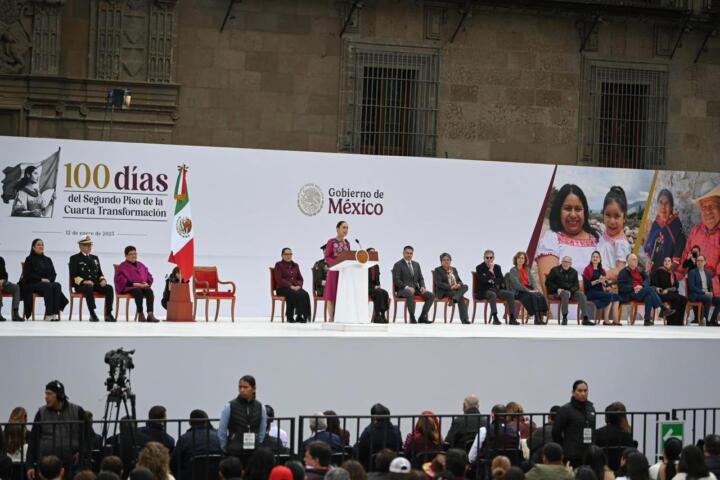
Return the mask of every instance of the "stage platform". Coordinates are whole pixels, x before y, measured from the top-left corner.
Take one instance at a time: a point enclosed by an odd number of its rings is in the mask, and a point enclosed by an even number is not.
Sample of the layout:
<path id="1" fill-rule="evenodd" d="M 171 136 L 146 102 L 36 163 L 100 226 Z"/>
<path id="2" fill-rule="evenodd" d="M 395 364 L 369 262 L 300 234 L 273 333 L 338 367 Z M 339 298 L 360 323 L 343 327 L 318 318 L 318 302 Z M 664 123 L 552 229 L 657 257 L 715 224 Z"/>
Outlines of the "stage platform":
<path id="1" fill-rule="evenodd" d="M 332 408 L 343 414 L 368 414 L 371 406 L 380 401 L 396 414 L 412 414 L 427 410 L 448 414 L 461 412 L 462 398 L 473 392 L 481 397 L 481 412 L 488 412 L 493 404 L 517 400 L 529 411 L 543 411 L 569 400 L 572 381 L 582 378 L 590 384 L 590 396 L 599 410 L 614 401 L 622 400 L 630 411 L 664 411 L 679 407 L 707 406 L 720 398 L 720 386 L 714 373 L 720 361 L 720 328 L 692 326 L 678 327 L 633 325 L 582 327 L 573 322 L 563 328 L 554 321 L 548 326 L 464 325 L 458 323 L 366 325 L 270 323 L 267 318 L 245 318 L 235 321 L 152 324 L 120 321 L 114 324 L 83 321 L 0 323 L 0 415 L 7 415 L 14 406 L 22 405 L 32 414 L 43 402 L 44 384 L 56 378 L 64 382 L 71 399 L 100 415 L 103 408 L 108 367 L 104 362 L 105 352 L 116 348 L 135 349 L 132 385 L 138 399 L 138 413 L 142 418 L 153 405 L 165 405 L 171 418 L 186 418 L 192 409 L 201 408 L 217 418 L 225 402 L 237 395 L 237 381 L 243 374 L 254 374 L 258 383 L 258 399 L 274 406 L 278 416 L 306 415 Z"/>

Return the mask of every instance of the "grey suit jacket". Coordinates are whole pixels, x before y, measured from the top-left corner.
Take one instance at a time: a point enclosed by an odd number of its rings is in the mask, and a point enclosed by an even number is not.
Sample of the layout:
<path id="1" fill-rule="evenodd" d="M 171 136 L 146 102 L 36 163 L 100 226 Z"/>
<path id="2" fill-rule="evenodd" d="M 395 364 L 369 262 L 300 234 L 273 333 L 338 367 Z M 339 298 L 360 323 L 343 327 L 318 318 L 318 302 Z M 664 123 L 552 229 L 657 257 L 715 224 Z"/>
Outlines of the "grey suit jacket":
<path id="1" fill-rule="evenodd" d="M 537 286 L 535 283 L 532 273 L 528 271 L 528 277 L 530 288 L 526 288 L 522 283 L 519 271 L 518 271 L 517 267 L 513 267 L 506 276 L 508 283 L 507 287 L 515 293 L 522 291 L 534 290 L 538 290 Z"/>
<path id="2" fill-rule="evenodd" d="M 404 259 L 395 263 L 392 270 L 393 282 L 395 291 L 400 291 L 406 287 L 419 288 L 425 288 L 425 284 L 419 263 L 412 261 L 413 271 L 408 267 L 407 263 Z"/>
<path id="3" fill-rule="evenodd" d="M 449 281 L 447 272 L 440 266 L 433 270 L 433 282 L 434 288 L 440 296 L 452 296 L 456 291 L 452 290 Z M 455 267 L 451 267 L 453 273 L 458 284 L 463 284 Z"/>

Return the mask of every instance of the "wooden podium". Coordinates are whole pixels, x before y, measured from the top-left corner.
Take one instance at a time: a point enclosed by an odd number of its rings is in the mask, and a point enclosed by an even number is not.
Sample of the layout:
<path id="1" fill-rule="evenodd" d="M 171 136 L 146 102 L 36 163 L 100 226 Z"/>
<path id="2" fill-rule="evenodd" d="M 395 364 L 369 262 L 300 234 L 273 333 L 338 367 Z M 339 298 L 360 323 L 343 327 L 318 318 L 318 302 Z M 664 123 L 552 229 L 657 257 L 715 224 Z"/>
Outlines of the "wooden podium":
<path id="1" fill-rule="evenodd" d="M 363 250 L 343 252 L 339 255 L 330 267 L 330 270 L 339 271 L 339 276 L 334 318 L 336 323 L 369 323 L 368 312 L 368 269 L 378 263 L 379 256 L 377 252 L 368 252 Z"/>
<path id="2" fill-rule="evenodd" d="M 167 316 L 166 322 L 193 322 L 193 305 L 190 298 L 190 292 L 189 283 L 170 283 L 170 298 L 168 303 Z"/>

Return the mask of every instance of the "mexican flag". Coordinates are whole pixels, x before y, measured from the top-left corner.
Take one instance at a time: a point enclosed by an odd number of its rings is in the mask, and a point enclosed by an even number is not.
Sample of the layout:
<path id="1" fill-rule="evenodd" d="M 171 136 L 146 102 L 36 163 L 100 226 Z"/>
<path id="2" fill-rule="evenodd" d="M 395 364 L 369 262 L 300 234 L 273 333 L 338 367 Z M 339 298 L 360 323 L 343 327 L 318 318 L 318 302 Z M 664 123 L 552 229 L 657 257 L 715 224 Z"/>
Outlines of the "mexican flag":
<path id="1" fill-rule="evenodd" d="M 176 183 L 174 196 L 176 200 L 176 205 L 173 223 L 171 233 L 171 251 L 168 261 L 175 264 L 179 267 L 183 280 L 188 280 L 192 277 L 194 262 L 194 251 L 193 228 L 187 183 L 187 166 L 183 165 L 178 167 L 179 172 Z"/>

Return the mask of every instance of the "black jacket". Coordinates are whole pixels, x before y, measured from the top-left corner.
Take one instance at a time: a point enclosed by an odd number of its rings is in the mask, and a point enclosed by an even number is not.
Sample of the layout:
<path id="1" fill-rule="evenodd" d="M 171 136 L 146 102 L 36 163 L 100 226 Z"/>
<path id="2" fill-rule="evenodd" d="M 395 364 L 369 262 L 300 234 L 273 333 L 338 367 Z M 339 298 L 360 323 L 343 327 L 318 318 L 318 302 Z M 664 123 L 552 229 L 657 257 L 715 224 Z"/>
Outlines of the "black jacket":
<path id="1" fill-rule="evenodd" d="M 550 270 L 545 280 L 546 291 L 548 295 L 556 295 L 559 288 L 574 293 L 579 290 L 578 272 L 571 267 L 566 272 L 560 264 Z"/>
<path id="2" fill-rule="evenodd" d="M 617 282 L 618 284 L 618 292 L 622 303 L 626 303 L 630 301 L 630 299 L 634 292 L 634 283 L 632 275 L 628 267 L 624 267 L 618 274 Z M 646 272 L 638 268 L 638 270 L 643 279 L 643 286 L 649 286 L 649 279 Z"/>
<path id="3" fill-rule="evenodd" d="M 145 426 L 138 429 L 138 431 L 148 436 L 152 441 L 160 443 L 166 447 L 171 455 L 175 446 L 175 439 L 167 433 L 161 424 L 150 421 Z"/>
<path id="4" fill-rule="evenodd" d="M 197 455 L 220 454 L 221 449 L 217 431 L 213 428 L 199 427 L 192 427 L 180 436 L 172 453 L 171 462 L 171 468 L 174 475 L 177 480 L 191 480 L 192 476 L 190 460 Z"/>
<path id="5" fill-rule="evenodd" d="M 1 257 L 0 258 L 0 280 L 8 281 L 8 274 L 6 270 L 5 260 Z"/>
<path id="6" fill-rule="evenodd" d="M 595 443 L 597 446 L 607 448 L 606 453 L 609 468 L 614 471 L 620 469 L 620 461 L 623 448 L 631 447 L 636 448 L 638 444 L 633 438 L 631 433 L 625 431 L 617 425 L 610 424 L 598 429 L 595 434 Z"/>
<path id="7" fill-rule="evenodd" d="M 504 283 L 504 279 L 501 268 L 498 264 L 493 264 L 493 269 L 492 273 L 484 262 L 476 266 L 477 282 L 477 290 L 474 294 L 476 299 L 482 299 L 487 291 L 491 290 L 493 291 L 497 291 L 505 288 Z"/>
<path id="8" fill-rule="evenodd" d="M 83 281 L 90 280 L 95 284 L 99 284 L 101 280 L 105 280 L 98 257 L 94 255 L 86 255 L 80 252 L 70 257 L 69 262 L 69 272 L 71 280 L 74 286 L 79 286 Z"/>
<path id="9" fill-rule="evenodd" d="M 590 428 L 594 433 L 595 425 L 595 410 L 592 402 L 588 401 L 582 403 L 572 398 L 571 401 L 561 407 L 557 414 L 552 432 L 553 441 L 563 446 L 564 454 L 566 459 L 581 460 L 586 448 L 583 442 L 583 431 L 585 427 Z"/>
<path id="10" fill-rule="evenodd" d="M 363 431 L 355 447 L 357 457 L 366 469 L 369 470 L 371 456 L 384 448 L 388 448 L 396 452 L 401 450 L 403 444 L 401 434 L 398 428 L 387 420 L 379 420 L 372 423 Z"/>
<path id="11" fill-rule="evenodd" d="M 372 292 L 376 287 L 380 286 L 380 269 L 378 265 L 374 265 L 368 269 L 368 282 L 369 292 Z"/>
<path id="12" fill-rule="evenodd" d="M 455 417 L 452 422 L 445 439 L 451 448 L 459 448 L 467 451 L 469 441 L 471 445 L 480 428 L 486 426 L 486 416 L 481 414 L 477 408 L 470 408 L 461 416 Z"/>
<path id="13" fill-rule="evenodd" d="M 46 278 L 53 282 L 56 280 L 56 272 L 52 261 L 48 256 L 32 253 L 25 259 L 23 271 L 23 283 L 27 285 L 32 285 L 41 282 L 42 278 Z"/>

